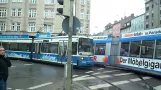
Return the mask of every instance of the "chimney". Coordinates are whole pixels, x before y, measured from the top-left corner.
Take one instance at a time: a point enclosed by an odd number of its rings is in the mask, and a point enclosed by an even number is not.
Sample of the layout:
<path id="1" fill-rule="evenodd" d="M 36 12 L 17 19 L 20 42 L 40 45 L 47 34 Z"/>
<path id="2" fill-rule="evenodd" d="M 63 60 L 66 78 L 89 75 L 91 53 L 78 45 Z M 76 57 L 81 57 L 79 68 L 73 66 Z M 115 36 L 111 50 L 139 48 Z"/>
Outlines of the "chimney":
<path id="1" fill-rule="evenodd" d="M 131 15 L 132 19 L 133 18 L 135 17 L 133 12 Z"/>
<path id="2" fill-rule="evenodd" d="M 114 24 L 118 22 L 116 21 L 115 19 Z"/>

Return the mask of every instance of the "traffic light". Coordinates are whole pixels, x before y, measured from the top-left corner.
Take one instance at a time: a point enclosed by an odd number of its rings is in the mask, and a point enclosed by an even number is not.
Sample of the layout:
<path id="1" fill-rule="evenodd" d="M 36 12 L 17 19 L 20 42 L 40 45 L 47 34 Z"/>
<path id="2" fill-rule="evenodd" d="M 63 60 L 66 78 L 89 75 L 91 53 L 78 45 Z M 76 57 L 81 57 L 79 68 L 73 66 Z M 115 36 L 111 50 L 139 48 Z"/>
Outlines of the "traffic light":
<path id="1" fill-rule="evenodd" d="M 70 0 L 57 0 L 57 2 L 61 5 L 63 5 L 63 8 L 57 8 L 58 13 L 59 13 L 64 16 L 70 16 Z"/>

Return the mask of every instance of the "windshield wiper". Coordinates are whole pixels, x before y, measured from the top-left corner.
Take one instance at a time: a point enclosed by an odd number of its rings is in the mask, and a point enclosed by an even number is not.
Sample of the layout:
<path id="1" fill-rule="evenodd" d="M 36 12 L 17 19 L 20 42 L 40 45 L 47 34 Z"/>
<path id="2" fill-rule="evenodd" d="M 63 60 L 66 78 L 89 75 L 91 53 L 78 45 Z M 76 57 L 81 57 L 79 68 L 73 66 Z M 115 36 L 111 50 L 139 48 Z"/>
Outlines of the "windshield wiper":
<path id="1" fill-rule="evenodd" d="M 134 73 L 147 85 L 149 90 L 155 90 L 151 85 L 146 82 L 140 74 Z"/>

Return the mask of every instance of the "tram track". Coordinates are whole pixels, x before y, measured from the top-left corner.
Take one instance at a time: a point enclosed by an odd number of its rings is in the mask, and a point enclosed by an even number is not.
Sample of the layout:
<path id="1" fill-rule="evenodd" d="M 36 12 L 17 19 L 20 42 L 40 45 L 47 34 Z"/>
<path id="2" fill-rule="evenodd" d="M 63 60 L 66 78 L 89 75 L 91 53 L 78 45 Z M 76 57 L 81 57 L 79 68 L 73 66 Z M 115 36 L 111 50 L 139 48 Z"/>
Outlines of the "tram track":
<path id="1" fill-rule="evenodd" d="M 129 72 L 132 73 L 134 74 L 132 75 L 136 75 L 139 79 L 140 77 L 140 80 L 147 86 L 144 86 L 140 84 L 129 80 L 131 82 L 136 84 L 140 86 L 146 90 L 156 90 L 152 87 L 154 86 L 152 86 L 149 84 L 148 84 L 146 80 L 145 81 L 141 74 L 132 72 L 125 70 L 126 71 L 129 73 Z M 97 79 L 101 80 L 106 83 L 114 87 L 118 90 L 124 90 L 122 89 L 116 85 L 112 84 L 114 83 L 109 81 L 110 80 L 103 79 L 97 76 L 92 74 L 91 72 L 91 74 L 87 73 L 85 74 L 88 75 Z M 81 69 L 77 70 L 78 72 L 76 73 L 82 74 L 83 73 L 84 75 L 84 70 L 79 70 Z M 118 78 L 117 76 L 112 75 L 113 77 Z M 103 73 L 100 73 L 101 76 Z M 116 70 L 115 68 L 114 70 Z M 94 69 L 93 71 L 95 71 Z M 102 88 L 101 90 L 103 90 Z M 122 70 L 122 69 L 121 68 L 121 70 Z M 100 72 L 101 72 L 101 71 L 100 70 Z"/>

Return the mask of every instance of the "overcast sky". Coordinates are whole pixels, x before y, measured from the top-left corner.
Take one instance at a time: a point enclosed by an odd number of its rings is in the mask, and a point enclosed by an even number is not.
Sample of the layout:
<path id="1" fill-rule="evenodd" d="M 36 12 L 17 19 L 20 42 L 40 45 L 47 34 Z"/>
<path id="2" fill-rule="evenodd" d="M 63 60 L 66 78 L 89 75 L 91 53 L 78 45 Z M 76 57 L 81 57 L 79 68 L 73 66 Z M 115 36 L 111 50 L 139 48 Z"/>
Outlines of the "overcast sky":
<path id="1" fill-rule="evenodd" d="M 145 12 L 145 7 L 144 9 L 145 5 L 144 0 L 91 0 L 91 15 L 90 20 L 91 18 L 90 25 L 90 32 L 91 34 L 100 32 L 104 30 L 105 24 L 106 26 L 109 22 L 113 23 L 115 19 L 116 20 L 119 20 L 126 15 L 127 16 L 131 15 L 131 13 L 134 13 L 134 15 L 139 15 Z"/>

